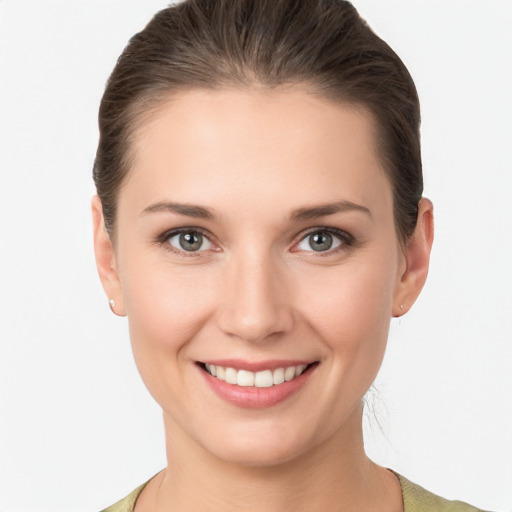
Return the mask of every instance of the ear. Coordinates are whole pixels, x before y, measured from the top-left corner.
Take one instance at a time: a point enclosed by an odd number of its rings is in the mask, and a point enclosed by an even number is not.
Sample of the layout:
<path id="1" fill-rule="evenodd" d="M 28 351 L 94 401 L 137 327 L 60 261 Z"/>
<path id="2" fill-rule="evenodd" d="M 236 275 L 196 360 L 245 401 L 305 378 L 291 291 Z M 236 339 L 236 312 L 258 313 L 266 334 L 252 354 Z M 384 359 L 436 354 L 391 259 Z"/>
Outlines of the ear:
<path id="1" fill-rule="evenodd" d="M 126 316 L 121 286 L 116 265 L 116 261 L 114 249 L 112 242 L 105 228 L 102 204 L 99 197 L 96 194 L 92 199 L 91 205 L 93 225 L 94 247 L 96 263 L 100 279 L 104 290 L 109 300 L 112 311 L 119 316 Z"/>
<path id="2" fill-rule="evenodd" d="M 392 313 L 394 317 L 399 317 L 406 313 L 413 305 L 421 291 L 425 283 L 428 272 L 430 257 L 434 234 L 433 207 L 432 202 L 426 198 L 422 198 L 419 203 L 418 216 L 416 227 L 414 232 L 408 241 L 404 251 L 406 267 L 395 290 L 393 301 L 393 309 Z"/>

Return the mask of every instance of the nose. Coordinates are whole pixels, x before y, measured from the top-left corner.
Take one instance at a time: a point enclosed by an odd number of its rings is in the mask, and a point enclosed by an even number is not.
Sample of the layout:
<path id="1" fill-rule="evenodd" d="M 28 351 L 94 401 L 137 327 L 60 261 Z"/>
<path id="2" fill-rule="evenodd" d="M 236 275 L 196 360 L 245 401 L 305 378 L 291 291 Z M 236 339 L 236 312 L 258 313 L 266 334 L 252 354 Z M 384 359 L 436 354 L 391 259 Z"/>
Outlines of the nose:
<path id="1" fill-rule="evenodd" d="M 291 331 L 294 320 L 293 309 L 283 274 L 279 271 L 278 264 L 271 262 L 269 257 L 253 257 L 251 258 L 241 258 L 241 261 L 231 261 L 226 270 L 222 284 L 222 304 L 217 313 L 217 319 L 220 329 L 228 335 L 252 343 L 266 341 Z"/>

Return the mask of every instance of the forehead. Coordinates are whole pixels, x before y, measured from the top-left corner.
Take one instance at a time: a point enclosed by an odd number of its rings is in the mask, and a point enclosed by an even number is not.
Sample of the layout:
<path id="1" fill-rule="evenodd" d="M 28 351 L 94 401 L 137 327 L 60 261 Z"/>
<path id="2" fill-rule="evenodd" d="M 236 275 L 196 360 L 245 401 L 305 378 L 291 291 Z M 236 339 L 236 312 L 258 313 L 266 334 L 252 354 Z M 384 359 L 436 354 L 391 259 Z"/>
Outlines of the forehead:
<path id="1" fill-rule="evenodd" d="M 241 197 L 241 205 L 247 205 L 248 198 L 259 197 L 260 203 L 278 203 L 291 208 L 298 205 L 344 199 L 363 204 L 391 201 L 391 190 L 377 151 L 375 124 L 370 113 L 362 107 L 322 99 L 302 90 L 280 89 L 271 91 L 251 90 L 192 90 L 172 95 L 143 120 L 135 134 L 132 145 L 132 168 L 119 200 L 128 195 L 130 202 L 143 209 L 151 201 L 168 199 L 205 204 L 229 198 L 232 205 Z"/>

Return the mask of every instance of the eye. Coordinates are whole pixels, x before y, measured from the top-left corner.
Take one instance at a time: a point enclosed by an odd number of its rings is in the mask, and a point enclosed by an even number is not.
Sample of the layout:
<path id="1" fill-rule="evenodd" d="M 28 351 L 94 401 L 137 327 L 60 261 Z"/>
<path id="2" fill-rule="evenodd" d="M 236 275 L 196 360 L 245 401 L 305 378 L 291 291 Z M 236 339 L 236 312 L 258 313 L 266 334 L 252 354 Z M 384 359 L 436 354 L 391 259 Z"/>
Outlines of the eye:
<path id="1" fill-rule="evenodd" d="M 196 230 L 184 230 L 174 233 L 170 233 L 166 240 L 168 244 L 179 251 L 192 252 L 196 252 L 211 249 L 212 245 L 209 239 L 200 232 Z"/>
<path id="2" fill-rule="evenodd" d="M 332 251 L 343 246 L 350 245 L 351 239 L 349 235 L 341 231 L 328 229 L 318 229 L 310 233 L 301 240 L 297 246 L 298 250 L 304 251 L 325 252 Z"/>

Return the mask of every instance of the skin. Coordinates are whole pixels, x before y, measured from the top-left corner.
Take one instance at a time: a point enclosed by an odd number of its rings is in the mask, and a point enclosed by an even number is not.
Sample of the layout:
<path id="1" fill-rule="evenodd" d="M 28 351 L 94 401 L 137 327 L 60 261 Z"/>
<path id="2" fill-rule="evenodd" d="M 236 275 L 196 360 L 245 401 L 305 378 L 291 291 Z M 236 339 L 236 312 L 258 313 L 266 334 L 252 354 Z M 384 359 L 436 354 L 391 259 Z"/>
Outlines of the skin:
<path id="1" fill-rule="evenodd" d="M 139 129 L 133 147 L 133 166 L 119 194 L 115 247 L 105 233 L 99 198 L 93 199 L 96 256 L 100 277 L 108 297 L 116 299 L 115 313 L 128 316 L 134 357 L 145 384 L 163 410 L 169 467 L 152 480 L 137 501 L 136 511 L 220 511 L 403 510 L 401 491 L 396 476 L 367 459 L 362 442 L 362 398 L 376 377 L 384 355 L 391 316 L 401 316 L 413 304 L 426 279 L 433 234 L 432 204 L 422 198 L 416 231 L 405 247 L 397 238 L 393 216 L 392 190 L 376 150 L 373 118 L 364 108 L 330 102 L 296 88 L 267 91 L 256 90 L 188 91 L 168 98 Z M 320 362 L 302 388 L 287 400 L 265 409 L 244 409 L 222 400 L 206 385 L 196 362 L 229 357 L 251 361 L 296 359 Z M 179 249 L 178 237 L 163 236 L 171 230 L 183 227 L 201 229 L 210 239 L 194 254 Z M 307 236 L 328 227 L 350 235 L 333 238 L 338 247 L 322 252 L 314 251 Z M 296 219 L 291 212 L 341 201 L 360 206 L 310 218 Z M 213 218 L 200 218 L 153 206 L 167 202 L 201 206 L 213 213 Z"/>

